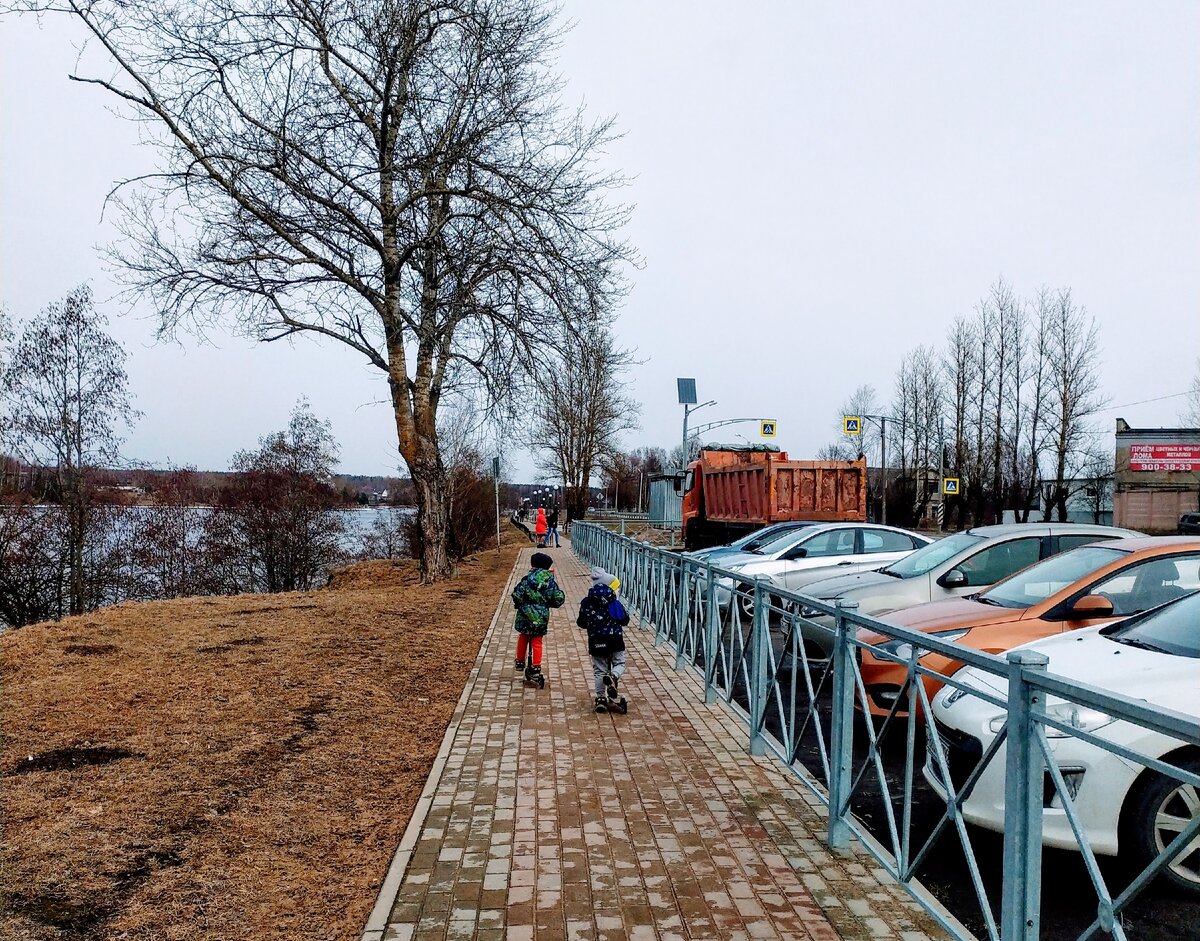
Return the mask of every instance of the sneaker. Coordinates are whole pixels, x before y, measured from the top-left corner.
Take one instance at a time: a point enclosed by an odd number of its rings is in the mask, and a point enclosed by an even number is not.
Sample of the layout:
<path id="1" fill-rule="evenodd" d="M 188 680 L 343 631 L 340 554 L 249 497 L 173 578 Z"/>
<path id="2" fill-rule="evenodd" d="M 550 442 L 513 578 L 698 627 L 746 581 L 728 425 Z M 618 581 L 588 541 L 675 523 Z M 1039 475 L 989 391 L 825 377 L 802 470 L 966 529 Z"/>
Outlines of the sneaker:
<path id="1" fill-rule="evenodd" d="M 595 702 L 594 711 L 597 713 L 606 713 L 608 710 L 608 701 L 603 697 L 596 697 Z"/>
<path id="2" fill-rule="evenodd" d="M 525 668 L 525 663 L 520 660 L 514 660 L 515 670 L 518 672 L 524 672 Z"/>

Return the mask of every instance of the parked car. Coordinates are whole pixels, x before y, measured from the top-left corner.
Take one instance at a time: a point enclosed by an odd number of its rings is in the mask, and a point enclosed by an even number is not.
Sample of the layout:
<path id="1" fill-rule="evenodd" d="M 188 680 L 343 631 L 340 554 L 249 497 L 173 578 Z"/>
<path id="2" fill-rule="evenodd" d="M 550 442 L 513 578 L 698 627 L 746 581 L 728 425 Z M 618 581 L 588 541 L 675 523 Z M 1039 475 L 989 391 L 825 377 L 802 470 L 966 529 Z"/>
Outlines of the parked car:
<path id="1" fill-rule="evenodd" d="M 1049 656 L 1051 673 L 1200 719 L 1200 593 L 1193 593 L 1117 624 L 1053 637 L 1025 646 Z M 1046 732 L 1091 851 L 1101 855 L 1122 855 L 1143 868 L 1200 815 L 1198 789 L 1146 768 L 1086 741 L 1047 727 Z M 960 788 L 1005 724 L 1006 710 L 965 692 L 947 686 L 933 702 L 933 715 L 946 749 L 951 780 Z M 1077 729 L 1132 752 L 1200 773 L 1200 751 L 1164 734 L 1053 697 L 1045 704 L 1048 714 Z M 966 820 L 994 831 L 1004 830 L 1005 748 L 1001 745 L 961 807 Z M 1043 842 L 1052 847 L 1079 849 L 1060 794 L 1048 795 L 1043 808 Z M 1200 847 L 1195 840 L 1162 871 L 1168 881 L 1193 892 L 1200 892 Z M 955 680 L 1003 699 L 1007 693 L 1005 679 L 970 667 L 955 674 Z M 932 759 L 925 766 L 925 777 L 944 798 L 946 789 Z"/>
<path id="2" fill-rule="evenodd" d="M 1185 513 L 1180 517 L 1178 529 L 1178 533 L 1182 535 L 1187 534 L 1200 535 L 1200 512 L 1196 513 Z"/>
<path id="3" fill-rule="evenodd" d="M 787 533 L 793 533 L 802 528 L 816 524 L 809 521 L 788 521 L 767 526 L 744 536 L 726 545 L 711 547 L 682 553 L 683 557 L 693 560 L 711 562 L 718 565 L 720 559 L 740 553 L 751 552 Z"/>
<path id="4" fill-rule="evenodd" d="M 1080 547 L 1033 565 L 975 596 L 929 603 L 893 613 L 890 622 L 977 650 L 998 654 L 1036 640 L 1136 615 L 1200 588 L 1200 538 L 1172 536 L 1125 539 Z M 886 715 L 899 698 L 907 676 L 907 666 L 878 656 L 868 649 L 861 651 L 861 675 L 873 714 Z M 921 656 L 921 665 L 947 677 L 963 666 L 961 662 L 934 652 Z M 863 629 L 860 638 L 902 657 L 911 652 L 907 644 Z M 931 698 L 943 684 L 936 676 L 923 676 L 924 685 Z"/>
<path id="5" fill-rule="evenodd" d="M 723 577 L 717 584 L 716 602 L 723 607 L 728 604 L 737 585 L 751 585 L 755 578 L 770 578 L 784 586 L 801 577 L 801 573 L 817 569 L 845 571 L 856 571 L 877 568 L 899 560 L 931 542 L 928 537 L 887 526 L 857 523 L 814 524 L 802 530 L 786 534 L 752 552 L 727 557 L 719 561 L 720 567 L 737 573 L 737 578 Z M 740 600 L 746 614 L 753 613 L 753 601 L 743 595 Z"/>
<path id="6" fill-rule="evenodd" d="M 1038 560 L 1088 543 L 1143 534 L 1130 530 L 1090 524 L 1042 523 L 984 526 L 949 535 L 880 570 L 839 576 L 807 585 L 802 593 L 829 603 L 837 599 L 857 602 L 859 614 L 880 616 L 915 605 L 979 592 Z M 811 657 L 828 657 L 832 641 L 829 631 L 802 622 L 801 627 Z M 831 628 L 832 620 L 814 609 L 802 609 L 801 614 L 816 624 Z"/>

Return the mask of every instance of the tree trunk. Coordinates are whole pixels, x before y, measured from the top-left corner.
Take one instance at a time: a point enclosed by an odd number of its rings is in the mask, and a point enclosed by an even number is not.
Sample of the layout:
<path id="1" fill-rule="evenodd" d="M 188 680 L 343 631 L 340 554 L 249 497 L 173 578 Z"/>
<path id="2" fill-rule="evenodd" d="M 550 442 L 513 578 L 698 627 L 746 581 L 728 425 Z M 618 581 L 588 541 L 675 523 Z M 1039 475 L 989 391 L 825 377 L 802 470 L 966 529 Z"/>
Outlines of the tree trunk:
<path id="1" fill-rule="evenodd" d="M 454 569 L 453 561 L 449 552 L 450 532 L 450 490 L 449 481 L 439 454 L 436 440 L 425 436 L 418 436 L 414 454 L 403 454 L 411 474 L 417 503 L 417 519 L 420 541 L 416 548 L 423 581 L 428 583 L 452 576 Z"/>

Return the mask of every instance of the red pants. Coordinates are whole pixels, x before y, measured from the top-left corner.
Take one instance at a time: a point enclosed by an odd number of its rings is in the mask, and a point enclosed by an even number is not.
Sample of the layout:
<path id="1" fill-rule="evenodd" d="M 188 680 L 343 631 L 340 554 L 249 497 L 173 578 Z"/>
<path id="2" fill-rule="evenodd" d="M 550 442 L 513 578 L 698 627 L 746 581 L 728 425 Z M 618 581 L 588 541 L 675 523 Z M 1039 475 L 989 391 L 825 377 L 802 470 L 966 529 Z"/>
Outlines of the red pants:
<path id="1" fill-rule="evenodd" d="M 533 666 L 540 667 L 542 659 L 543 647 L 543 637 L 532 637 L 522 634 L 518 634 L 516 660 L 526 663 L 527 651 L 531 651 Z"/>

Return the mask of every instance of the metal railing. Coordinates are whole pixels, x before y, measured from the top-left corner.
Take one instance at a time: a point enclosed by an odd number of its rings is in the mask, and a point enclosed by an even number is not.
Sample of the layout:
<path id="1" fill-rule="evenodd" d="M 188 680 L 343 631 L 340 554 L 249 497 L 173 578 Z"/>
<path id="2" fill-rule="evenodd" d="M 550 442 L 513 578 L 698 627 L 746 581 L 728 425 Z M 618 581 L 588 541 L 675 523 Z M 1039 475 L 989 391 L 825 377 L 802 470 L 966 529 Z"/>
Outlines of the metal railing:
<path id="1" fill-rule="evenodd" d="M 1191 718 L 1047 673 L 1047 657 L 1034 651 L 1014 650 L 1003 659 L 857 613 L 854 603 L 826 603 L 581 522 L 571 533 L 575 554 L 619 577 L 624 601 L 660 645 L 673 653 L 675 669 L 695 672 L 706 702 L 725 701 L 746 721 L 750 754 L 772 754 L 790 769 L 828 806 L 828 845 L 842 850 L 855 838 L 956 938 L 973 938 L 969 930 L 930 901 L 916 885 L 917 872 L 944 834 L 953 833 L 961 850 L 979 911 L 970 919 L 992 941 L 1035 941 L 1040 936 L 1043 812 L 1053 801 L 1064 810 L 1096 895 L 1096 916 L 1077 936 L 1082 941 L 1104 932 L 1125 941 L 1122 913 L 1153 878 L 1185 852 L 1200 851 L 1200 810 L 1119 893 L 1110 890 L 1046 733 L 1078 738 L 1189 788 L 1200 789 L 1200 778 L 1175 751 L 1160 760 L 1073 726 L 1045 711 L 1051 697 L 1157 732 L 1200 754 L 1200 723 Z M 1008 711 L 1006 721 L 969 770 L 952 764 L 946 730 L 933 721 L 928 681 L 966 690 L 962 682 L 923 665 L 926 654 L 936 654 L 1004 680 L 1007 696 L 972 687 L 970 694 Z M 1003 866 L 997 912 L 962 809 L 983 774 L 1004 750 Z M 904 667 L 906 677 L 886 715 L 871 722 L 855 718 L 872 711 L 860 664 L 863 652 Z M 877 788 L 883 816 L 872 835 L 852 810 L 871 787 Z M 897 787 L 885 768 L 884 738 L 903 734 L 903 764 Z M 914 825 L 915 803 L 936 800 L 935 823 L 922 833 Z M 918 754 L 924 751 L 926 777 L 938 785 L 918 794 Z M 909 645 L 905 653 L 863 639 L 875 634 Z"/>

